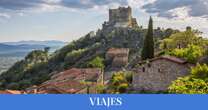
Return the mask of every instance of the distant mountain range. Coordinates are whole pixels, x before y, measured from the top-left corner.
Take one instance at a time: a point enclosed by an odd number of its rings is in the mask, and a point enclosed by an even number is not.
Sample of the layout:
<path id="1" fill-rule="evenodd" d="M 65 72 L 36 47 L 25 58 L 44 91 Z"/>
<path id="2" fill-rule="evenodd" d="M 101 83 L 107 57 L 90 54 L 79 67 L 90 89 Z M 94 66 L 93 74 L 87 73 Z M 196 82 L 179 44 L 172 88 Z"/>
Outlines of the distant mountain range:
<path id="1" fill-rule="evenodd" d="M 12 56 L 16 56 L 14 57 L 18 56 L 23 57 L 31 51 L 34 50 L 44 49 L 46 47 L 51 47 L 50 52 L 52 52 L 60 48 L 66 44 L 66 42 L 52 40 L 50 41 L 36 41 L 30 40 L 32 41 L 27 41 L 11 42 L 6 42 L 0 43 L 0 57 L 3 56 L 9 57 Z"/>
<path id="2" fill-rule="evenodd" d="M 54 46 L 64 46 L 62 45 L 67 43 L 65 42 L 54 40 L 44 41 L 40 41 L 28 40 L 30 41 L 25 41 L 11 42 L 5 42 L 1 44 L 12 45 L 39 45 Z"/>

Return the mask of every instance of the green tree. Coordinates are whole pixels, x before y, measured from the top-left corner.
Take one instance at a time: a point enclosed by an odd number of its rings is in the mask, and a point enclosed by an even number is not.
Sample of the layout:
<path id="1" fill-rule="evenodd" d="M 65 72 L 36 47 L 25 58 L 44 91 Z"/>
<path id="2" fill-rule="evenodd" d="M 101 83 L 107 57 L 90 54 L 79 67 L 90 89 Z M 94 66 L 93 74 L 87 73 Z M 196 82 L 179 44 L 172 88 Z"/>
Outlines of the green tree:
<path id="1" fill-rule="evenodd" d="M 88 67 L 99 68 L 104 69 L 105 65 L 104 64 L 104 59 L 98 56 L 92 60 L 88 63 Z"/>
<path id="2" fill-rule="evenodd" d="M 150 59 L 154 57 L 154 46 L 153 31 L 153 21 L 151 17 L 150 18 L 149 23 L 148 30 L 147 34 L 144 40 L 144 43 L 142 51 L 142 58 L 143 60 Z"/>
<path id="3" fill-rule="evenodd" d="M 160 47 L 162 49 L 169 50 L 177 48 L 179 49 L 183 48 L 187 48 L 189 44 L 190 45 L 197 45 L 201 46 L 205 45 L 205 41 L 204 40 L 206 39 L 203 39 L 197 35 L 200 35 L 189 27 L 187 27 L 187 30 L 183 32 L 179 32 L 171 35 L 170 37 L 165 39 L 161 42 Z"/>
<path id="4" fill-rule="evenodd" d="M 65 64 L 65 67 L 68 68 L 68 66 L 73 64 L 77 62 L 76 61 L 82 57 L 87 50 L 88 49 L 77 49 L 79 50 L 75 50 L 68 52 L 64 60 Z"/>
<path id="5" fill-rule="evenodd" d="M 205 50 L 200 47 L 201 46 L 195 45 L 188 45 L 188 47 L 186 48 L 177 49 L 177 48 L 168 53 L 170 55 L 176 56 L 182 58 L 186 59 L 188 62 L 192 63 L 196 63 L 198 59 L 204 55 L 205 54 Z"/>

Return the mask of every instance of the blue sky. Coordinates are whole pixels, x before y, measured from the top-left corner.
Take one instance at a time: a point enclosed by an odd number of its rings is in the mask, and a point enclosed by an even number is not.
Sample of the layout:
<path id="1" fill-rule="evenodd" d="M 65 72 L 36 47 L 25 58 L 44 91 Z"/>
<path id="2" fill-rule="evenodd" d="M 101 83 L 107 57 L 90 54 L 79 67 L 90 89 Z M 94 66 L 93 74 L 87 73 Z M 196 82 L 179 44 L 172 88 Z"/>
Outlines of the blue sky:
<path id="1" fill-rule="evenodd" d="M 108 19 L 108 8 L 116 8 L 119 6 L 131 6 L 133 9 L 133 16 L 137 18 L 139 25 L 147 26 L 149 15 L 153 16 L 155 28 L 160 27 L 168 28 L 169 27 L 179 29 L 185 29 L 186 26 L 191 26 L 198 29 L 204 33 L 203 35 L 204 37 L 208 36 L 208 0 L 0 0 L 0 42 L 12 41 L 29 40 L 58 40 L 70 42 L 71 41 L 77 39 L 91 31 L 95 31 L 99 28 L 101 28 L 102 23 Z"/>

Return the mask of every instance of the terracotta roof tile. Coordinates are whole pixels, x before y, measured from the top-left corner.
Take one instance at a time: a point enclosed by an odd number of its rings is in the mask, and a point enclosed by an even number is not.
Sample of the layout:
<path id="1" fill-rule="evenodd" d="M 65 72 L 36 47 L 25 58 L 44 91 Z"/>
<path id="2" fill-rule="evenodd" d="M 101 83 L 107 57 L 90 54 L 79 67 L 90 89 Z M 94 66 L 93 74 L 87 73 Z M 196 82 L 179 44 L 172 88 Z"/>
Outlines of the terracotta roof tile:
<path id="1" fill-rule="evenodd" d="M 5 91 L 0 91 L 0 94 L 23 94 L 24 92 L 23 91 L 13 90 L 3 90 Z"/>
<path id="2" fill-rule="evenodd" d="M 101 69 L 97 68 L 87 68 L 81 69 L 73 68 L 59 73 L 52 76 L 51 79 L 43 83 L 35 89 L 38 89 L 38 92 L 36 93 L 52 93 L 56 92 L 61 93 L 75 93 L 87 87 L 86 86 L 86 85 L 82 83 L 81 82 L 81 81 L 86 80 L 95 81 L 93 80 L 97 81 L 102 72 Z"/>

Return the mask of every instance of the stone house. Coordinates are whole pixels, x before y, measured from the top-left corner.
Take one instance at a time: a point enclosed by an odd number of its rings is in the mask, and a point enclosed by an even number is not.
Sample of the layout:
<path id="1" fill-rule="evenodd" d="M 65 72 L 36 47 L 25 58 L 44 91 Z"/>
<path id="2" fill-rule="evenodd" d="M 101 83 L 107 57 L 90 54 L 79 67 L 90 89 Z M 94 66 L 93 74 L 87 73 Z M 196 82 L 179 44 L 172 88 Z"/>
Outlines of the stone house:
<path id="1" fill-rule="evenodd" d="M 110 48 L 106 53 L 106 60 L 111 62 L 112 67 L 120 67 L 118 68 L 126 66 L 128 64 L 129 50 L 128 48 Z"/>
<path id="2" fill-rule="evenodd" d="M 134 71 L 135 72 L 133 76 L 133 86 L 136 91 L 146 91 L 150 92 L 167 91 L 168 87 L 171 85 L 172 81 L 176 80 L 178 77 L 182 77 L 188 75 L 190 70 L 191 64 L 187 63 L 188 62 L 182 59 L 170 56 L 162 56 L 160 57 L 151 59 L 149 62 L 145 63 L 146 62 L 141 62 L 139 67 L 135 68 Z"/>

